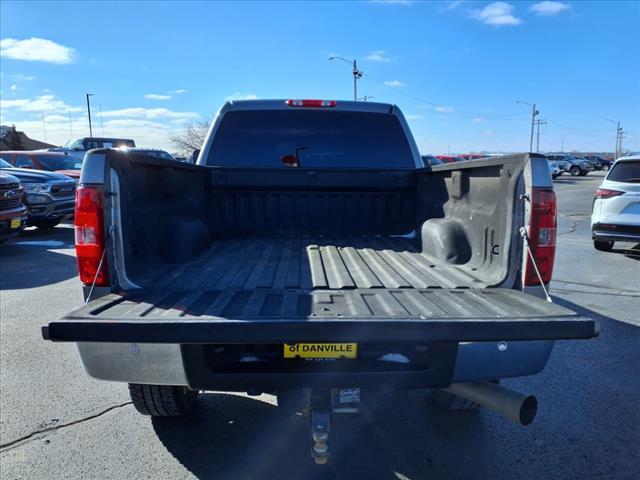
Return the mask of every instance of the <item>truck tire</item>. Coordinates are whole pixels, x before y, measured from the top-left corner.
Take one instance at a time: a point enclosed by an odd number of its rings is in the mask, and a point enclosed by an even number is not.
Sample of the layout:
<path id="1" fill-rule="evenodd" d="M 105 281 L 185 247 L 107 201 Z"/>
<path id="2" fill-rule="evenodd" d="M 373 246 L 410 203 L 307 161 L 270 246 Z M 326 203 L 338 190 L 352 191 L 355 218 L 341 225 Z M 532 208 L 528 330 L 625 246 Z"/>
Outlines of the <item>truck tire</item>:
<path id="1" fill-rule="evenodd" d="M 32 225 L 36 227 L 40 230 L 44 230 L 53 228 L 59 224 L 61 220 L 41 220 L 39 221 L 33 222 Z"/>
<path id="2" fill-rule="evenodd" d="M 448 392 L 441 390 L 432 390 L 430 398 L 435 405 L 442 409 L 449 410 L 474 410 L 480 408 L 480 404 Z M 491 380 L 491 383 L 499 384 L 501 380 Z"/>
<path id="3" fill-rule="evenodd" d="M 182 416 L 187 414 L 192 410 L 196 403 L 199 392 L 191 390 L 186 387 L 176 386 L 154 385 L 129 384 L 129 391 L 132 402 L 138 412 L 142 414 L 157 417 L 165 417 Z"/>
<path id="4" fill-rule="evenodd" d="M 577 166 L 572 166 L 570 169 L 570 173 L 572 176 L 576 176 L 580 175 L 581 171 L 581 169 Z"/>
<path id="5" fill-rule="evenodd" d="M 594 240 L 594 246 L 596 250 L 602 251 L 609 252 L 613 249 L 614 243 L 615 242 L 609 241 Z"/>

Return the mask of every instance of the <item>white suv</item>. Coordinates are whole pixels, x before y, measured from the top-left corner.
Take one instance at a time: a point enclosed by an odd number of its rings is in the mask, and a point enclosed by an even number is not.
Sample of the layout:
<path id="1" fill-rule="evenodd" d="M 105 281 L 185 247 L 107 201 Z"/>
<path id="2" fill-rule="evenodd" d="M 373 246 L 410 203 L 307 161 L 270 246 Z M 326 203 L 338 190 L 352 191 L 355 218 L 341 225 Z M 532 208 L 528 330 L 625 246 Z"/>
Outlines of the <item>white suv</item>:
<path id="1" fill-rule="evenodd" d="M 596 249 L 609 252 L 613 247 L 615 241 L 640 242 L 640 155 L 631 155 L 618 159 L 611 168 L 603 182 L 597 190 L 594 202 L 591 222 L 592 232 L 592 238 Z"/>

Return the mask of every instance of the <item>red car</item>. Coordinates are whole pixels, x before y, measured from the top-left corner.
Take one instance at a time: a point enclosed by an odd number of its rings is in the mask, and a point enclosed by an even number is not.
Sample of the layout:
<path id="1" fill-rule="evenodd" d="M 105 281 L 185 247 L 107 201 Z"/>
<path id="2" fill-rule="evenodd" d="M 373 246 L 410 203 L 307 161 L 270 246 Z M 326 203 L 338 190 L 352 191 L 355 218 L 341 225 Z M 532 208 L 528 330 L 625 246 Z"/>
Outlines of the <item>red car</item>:
<path id="1" fill-rule="evenodd" d="M 436 158 L 446 163 L 453 163 L 457 162 L 464 161 L 464 159 L 458 156 L 454 155 L 436 155 Z"/>
<path id="2" fill-rule="evenodd" d="M 475 153 L 477 154 L 462 154 L 459 156 L 465 160 L 471 160 L 487 158 L 485 154 L 479 154 Z"/>
<path id="3" fill-rule="evenodd" d="M 0 157 L 15 167 L 51 171 L 57 172 L 72 178 L 77 182 L 80 177 L 82 162 L 76 157 L 63 152 L 35 151 L 1 151 Z"/>

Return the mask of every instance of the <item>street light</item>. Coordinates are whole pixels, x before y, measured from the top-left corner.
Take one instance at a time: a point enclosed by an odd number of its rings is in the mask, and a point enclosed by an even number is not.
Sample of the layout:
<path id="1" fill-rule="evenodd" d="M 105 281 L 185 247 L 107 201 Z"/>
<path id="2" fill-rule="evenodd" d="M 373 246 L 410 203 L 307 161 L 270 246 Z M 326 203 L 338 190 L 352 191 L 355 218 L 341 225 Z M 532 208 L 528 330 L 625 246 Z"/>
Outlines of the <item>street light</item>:
<path id="1" fill-rule="evenodd" d="M 362 71 L 358 70 L 357 63 L 355 59 L 351 61 L 343 57 L 339 56 L 330 56 L 329 60 L 337 59 L 345 62 L 351 65 L 353 70 L 352 71 L 353 75 L 354 87 L 354 101 L 358 101 L 357 92 L 357 80 L 361 78 L 363 75 Z"/>
<path id="2" fill-rule="evenodd" d="M 90 112 L 90 96 L 92 96 L 94 95 L 90 93 L 86 93 L 86 99 L 88 115 L 89 124 L 90 132 L 90 137 L 93 138 L 92 133 L 91 110 Z"/>
<path id="3" fill-rule="evenodd" d="M 534 102 L 533 104 L 523 101 L 516 101 L 517 104 L 524 104 L 532 107 L 531 129 L 530 140 L 530 147 L 529 151 L 532 152 L 533 150 L 533 139 L 534 133 L 535 117 L 540 113 L 538 112 L 540 111 L 536 110 L 536 105 Z"/>

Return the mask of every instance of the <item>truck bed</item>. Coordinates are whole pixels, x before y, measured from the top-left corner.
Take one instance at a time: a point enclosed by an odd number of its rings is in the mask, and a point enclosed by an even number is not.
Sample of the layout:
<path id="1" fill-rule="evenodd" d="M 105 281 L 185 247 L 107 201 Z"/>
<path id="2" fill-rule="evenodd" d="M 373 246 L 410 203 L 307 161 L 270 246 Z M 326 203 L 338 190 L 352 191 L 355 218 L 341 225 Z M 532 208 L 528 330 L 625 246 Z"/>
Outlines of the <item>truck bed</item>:
<path id="1" fill-rule="evenodd" d="M 250 290 L 257 289 L 324 289 L 339 290 L 346 289 L 463 288 L 480 287 L 480 282 L 471 274 L 455 266 L 436 265 L 419 251 L 411 239 L 394 236 L 285 236 L 236 236 L 218 239 L 206 253 L 188 264 L 169 267 L 145 285 L 165 291 L 169 289 L 191 290 L 198 289 L 224 290 L 229 288 Z"/>
<path id="2" fill-rule="evenodd" d="M 168 269 L 150 283 L 152 288 L 111 294 L 93 301 L 48 326 L 45 335 L 52 339 L 74 341 L 121 341 L 171 343 L 314 341 L 393 341 L 408 340 L 449 341 L 514 340 L 568 338 L 588 338 L 596 334 L 594 323 L 562 307 L 511 289 L 473 288 L 474 278 L 452 266 L 436 266 L 416 250 L 410 238 L 382 237 L 287 236 L 249 237 L 234 237 L 218 239 L 211 249 L 195 261 Z"/>

